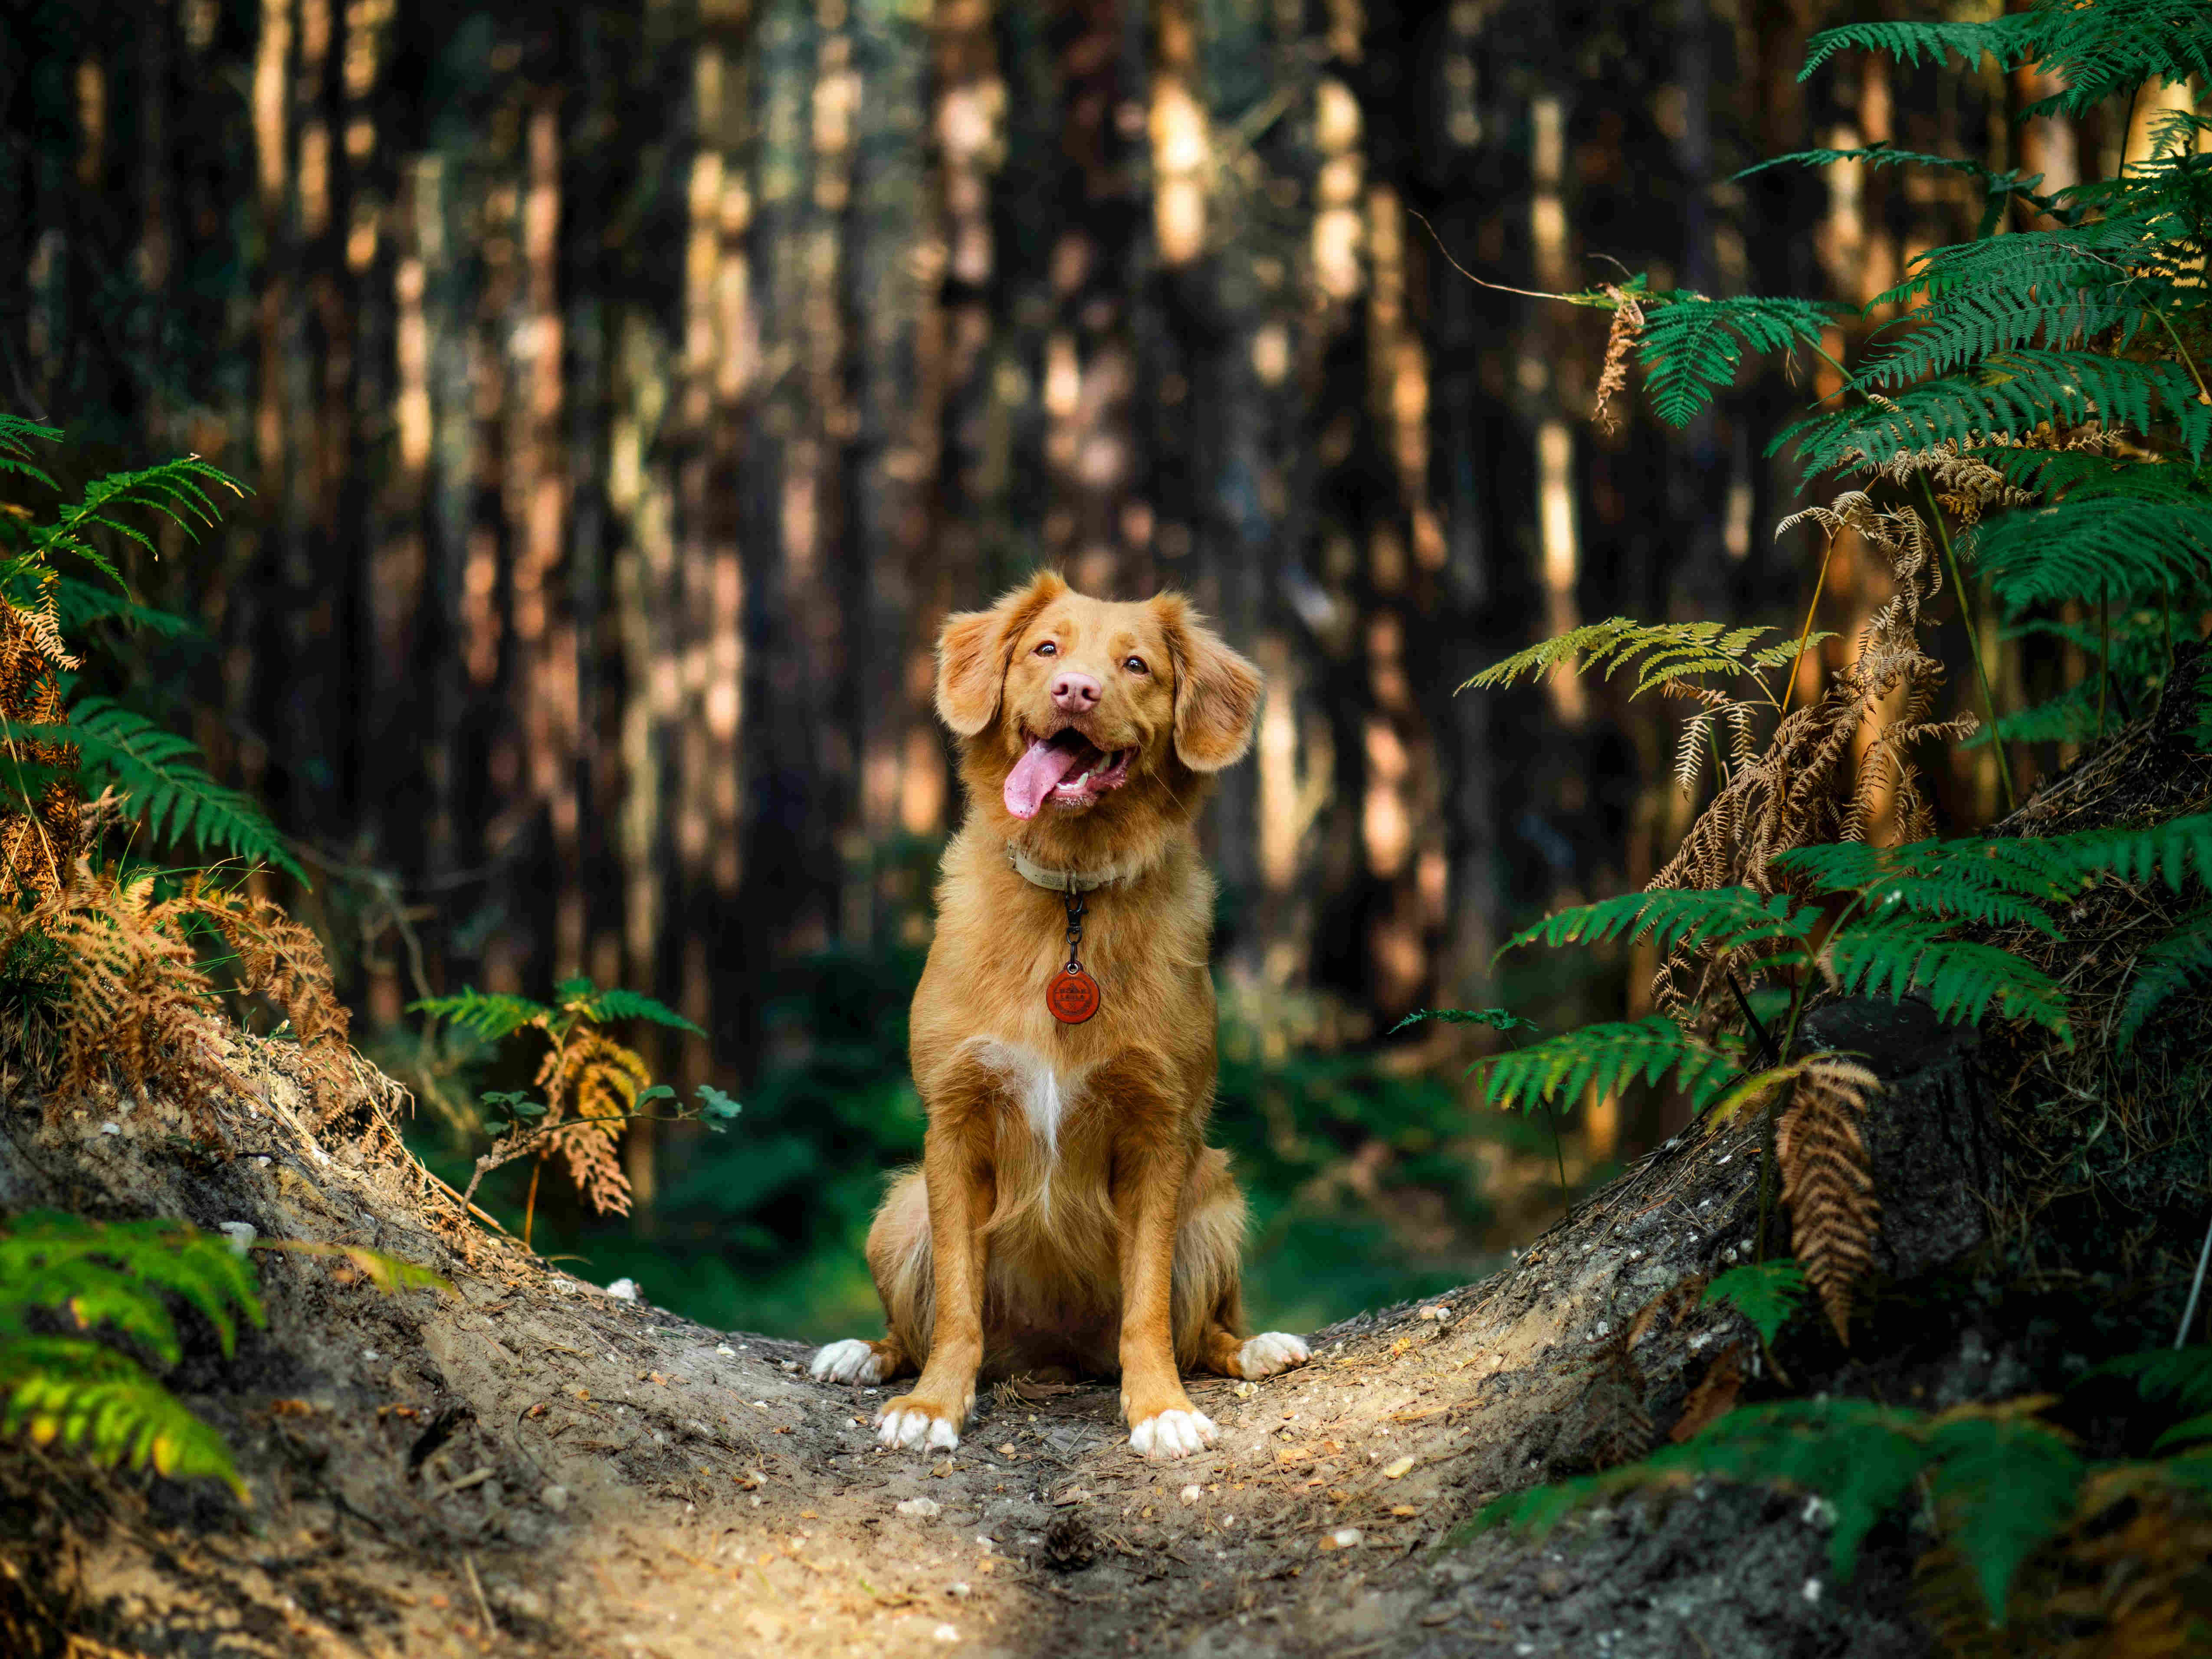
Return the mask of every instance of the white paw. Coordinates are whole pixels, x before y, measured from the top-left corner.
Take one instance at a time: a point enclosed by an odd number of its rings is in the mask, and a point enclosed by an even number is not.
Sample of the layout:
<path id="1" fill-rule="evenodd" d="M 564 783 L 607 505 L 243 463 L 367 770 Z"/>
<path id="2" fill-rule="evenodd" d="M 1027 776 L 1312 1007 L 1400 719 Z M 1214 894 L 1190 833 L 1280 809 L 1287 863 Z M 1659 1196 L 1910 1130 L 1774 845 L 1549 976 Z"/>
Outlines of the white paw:
<path id="1" fill-rule="evenodd" d="M 881 1362 L 872 1344 L 863 1340 L 849 1339 L 830 1343 L 818 1350 L 810 1363 L 810 1375 L 818 1382 L 873 1383 L 881 1380 Z"/>
<path id="2" fill-rule="evenodd" d="M 1171 1459 L 1191 1455 L 1215 1442 L 1218 1431 L 1209 1419 L 1196 1411 L 1167 1410 L 1134 1425 L 1129 1441 L 1133 1448 L 1147 1459 Z"/>
<path id="3" fill-rule="evenodd" d="M 891 1448 L 921 1448 L 926 1450 L 953 1450 L 959 1444 L 959 1435 L 953 1424 L 917 1407 L 888 1410 L 881 1421 L 878 1437 L 883 1445 Z"/>
<path id="4" fill-rule="evenodd" d="M 1309 1362 L 1311 1352 L 1305 1340 L 1288 1334 L 1273 1332 L 1260 1334 L 1245 1341 L 1237 1352 L 1241 1376 L 1252 1380 L 1266 1377 Z"/>

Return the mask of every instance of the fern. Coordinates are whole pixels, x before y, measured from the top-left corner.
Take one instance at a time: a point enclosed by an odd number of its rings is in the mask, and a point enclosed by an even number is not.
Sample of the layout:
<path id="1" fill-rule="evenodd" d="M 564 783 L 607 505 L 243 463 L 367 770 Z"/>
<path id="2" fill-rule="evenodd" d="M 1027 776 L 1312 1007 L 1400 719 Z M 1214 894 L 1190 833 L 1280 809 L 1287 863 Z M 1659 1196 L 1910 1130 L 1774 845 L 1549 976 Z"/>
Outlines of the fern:
<path id="1" fill-rule="evenodd" d="M 25 1322 L 33 1310 L 65 1310 L 82 1329 L 106 1324 L 142 1345 L 166 1366 L 178 1364 L 184 1350 L 162 1293 L 173 1294 L 207 1318 L 226 1358 L 234 1351 L 238 1319 L 265 1323 L 251 1264 L 224 1241 L 160 1220 L 100 1224 L 55 1212 L 32 1212 L 15 1218 L 0 1241 L 0 1433 L 28 1433 L 34 1440 L 81 1449 L 97 1462 L 152 1468 L 167 1476 L 208 1475 L 223 1479 L 243 1500 L 246 1493 L 221 1438 L 195 1419 L 129 1357 L 88 1340 L 36 1334 Z"/>
<path id="2" fill-rule="evenodd" d="M 1626 1468 L 1498 1498 L 1480 1513 L 1474 1524 L 1545 1530 L 1574 1509 L 1626 1492 L 1677 1487 L 1704 1477 L 1815 1493 L 1832 1506 L 1829 1565 L 1838 1580 L 1850 1577 L 1867 1533 L 1925 1486 L 1943 1528 L 1971 1559 L 1991 1617 L 2001 1620 L 2013 1577 L 2027 1557 L 2070 1524 L 2087 1467 L 2061 1435 L 2018 1407 L 1962 1407 L 1936 1416 L 1855 1400 L 1830 1399 L 1741 1407 L 1720 1418 L 1688 1442 Z"/>
<path id="3" fill-rule="evenodd" d="M 1803 1267 L 1793 1259 L 1783 1256 L 1763 1263 L 1749 1263 L 1725 1271 L 1711 1279 L 1704 1289 L 1702 1301 L 1732 1307 L 1753 1325 L 1764 1342 L 1770 1346 L 1802 1305 L 1808 1288 Z"/>
<path id="4" fill-rule="evenodd" d="M 2072 1033 L 2063 989 L 2042 970 L 1996 946 L 1948 939 L 1945 924 L 1921 920 L 1859 924 L 1836 931 L 1828 940 L 1823 956 L 1843 990 L 1901 1000 L 1915 990 L 1923 991 L 1937 1017 L 1953 1023 L 1978 1024 L 1994 1010 L 2005 1017 L 2027 1019 L 2051 1031 L 2064 1045 L 2071 1047 Z"/>
<path id="5" fill-rule="evenodd" d="M 1764 941 L 1803 942 L 1819 920 L 1819 912 L 1795 905 L 1785 894 L 1765 896 L 1745 886 L 1706 890 L 1649 890 L 1561 911 L 1509 939 L 1497 954 L 1539 941 L 1554 946 L 1603 943 L 1620 937 L 1633 943 L 1649 941 L 1663 953 L 1680 948 L 1733 950 Z"/>
<path id="6" fill-rule="evenodd" d="M 1755 678 L 1796 658 L 1799 642 L 1793 639 L 1759 644 L 1772 629 L 1762 626 L 1729 629 L 1722 623 L 1705 622 L 1646 625 L 1618 616 L 1545 640 L 1469 678 L 1458 690 L 1504 687 L 1554 668 L 1579 674 L 1602 667 L 1608 680 L 1622 668 L 1636 664 L 1638 676 L 1631 697 L 1698 675 L 1712 674 L 1728 678 Z M 1810 636 L 1807 648 L 1835 635 L 1823 632 Z"/>
<path id="7" fill-rule="evenodd" d="M 651 997 L 619 988 L 599 989 L 590 979 L 580 977 L 563 981 L 555 991 L 556 1000 L 562 1007 L 574 1008 L 599 1024 L 636 1018 L 704 1037 L 706 1032 L 665 1005 Z"/>
<path id="8" fill-rule="evenodd" d="M 2121 1048 L 2129 1048 L 2151 1018 L 2168 1000 L 2191 982 L 2212 974 L 2212 906 L 2194 912 L 2138 958 L 2115 1029 L 2115 1040 Z"/>
<path id="9" fill-rule="evenodd" d="M 168 1478 L 209 1477 L 223 1480 L 243 1504 L 250 1498 L 223 1439 L 128 1358 L 94 1342 L 68 1338 L 21 1337 L 0 1340 L 0 1435 L 25 1434 L 35 1443 L 76 1449 L 100 1465 L 149 1468 Z"/>
<path id="10" fill-rule="evenodd" d="M 556 1011 L 546 1005 L 514 994 L 479 992 L 468 986 L 459 994 L 420 1000 L 408 1005 L 408 1012 L 422 1013 L 495 1042 L 530 1026 L 550 1019 Z"/>
<path id="11" fill-rule="evenodd" d="M 1817 345 L 1833 317 L 1845 307 L 1794 298 L 1710 297 L 1676 291 L 1648 298 L 1639 351 L 1655 411 L 1669 424 L 1681 427 L 1736 379 L 1744 349 L 1792 355 L 1800 344 Z"/>
<path id="12" fill-rule="evenodd" d="M 1972 377 L 1955 374 L 1857 406 L 1802 420 L 1776 437 L 1769 453 L 1795 445 L 1805 477 L 1905 451 L 1920 451 L 1950 443 L 1964 448 L 1985 445 L 1994 437 L 2027 440 L 2041 427 L 2073 428 L 2097 420 L 2108 427 L 2128 426 L 2146 435 L 2166 424 L 2194 462 L 2202 463 L 2212 441 L 2212 406 L 2198 403 L 2195 380 L 2180 365 L 2115 359 L 2087 351 L 2019 350 L 1984 359 Z"/>
<path id="13" fill-rule="evenodd" d="M 8 741 L 70 745 L 79 751 L 83 783 L 92 789 L 111 782 L 157 836 L 194 842 L 201 848 L 279 867 L 306 885 L 308 879 L 283 837 L 248 795 L 216 782 L 200 764 L 198 746 L 104 697 L 86 697 L 71 708 L 68 723 L 46 726 L 0 722 L 0 732 Z"/>
<path id="14" fill-rule="evenodd" d="M 2010 69 L 2028 59 L 2023 55 L 2031 51 L 2030 14 L 2004 15 L 1990 22 L 1905 22 L 1881 21 L 1855 23 L 1823 31 L 1811 38 L 1798 79 L 1803 82 L 1838 52 L 1862 51 L 1889 56 L 1911 67 L 1924 61 L 1940 69 L 1954 57 L 1961 68 L 1972 68 L 1984 54 L 1995 58 L 2000 68 Z"/>
<path id="15" fill-rule="evenodd" d="M 1698 1110 L 1718 1097 L 1731 1080 L 1735 1069 L 1725 1054 L 1691 1038 L 1668 1019 L 1652 1015 L 1638 1022 L 1595 1024 L 1481 1061 L 1486 1073 L 1485 1100 L 1492 1105 L 1528 1112 L 1537 1107 L 1574 1103 L 1587 1089 L 1601 1096 L 1617 1093 L 1638 1081 L 1657 1085 L 1672 1072 L 1674 1085 Z"/>
<path id="16" fill-rule="evenodd" d="M 1408 1014 L 1391 1028 L 1391 1036 L 1422 1022 L 1431 1021 L 1452 1024 L 1471 1024 L 1482 1026 L 1509 1035 L 1519 1030 L 1534 1034 L 1540 1029 L 1533 1023 L 1498 1006 L 1478 1009 L 1420 1009 Z"/>
<path id="17" fill-rule="evenodd" d="M 2121 605 L 2143 599 L 2166 604 L 2212 588 L 2212 497 L 2193 503 L 2102 496 L 2008 514 L 1979 532 L 1970 558 L 2008 612 L 2016 616 L 2034 606 L 2060 603 L 2084 593 L 2099 593 Z"/>

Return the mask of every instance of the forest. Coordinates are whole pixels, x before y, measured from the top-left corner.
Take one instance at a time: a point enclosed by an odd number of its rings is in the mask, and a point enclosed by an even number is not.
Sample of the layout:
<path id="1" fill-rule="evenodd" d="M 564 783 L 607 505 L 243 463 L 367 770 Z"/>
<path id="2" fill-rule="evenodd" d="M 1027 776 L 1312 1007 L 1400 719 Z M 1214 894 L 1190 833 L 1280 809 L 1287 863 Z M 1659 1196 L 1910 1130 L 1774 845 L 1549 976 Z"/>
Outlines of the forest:
<path id="1" fill-rule="evenodd" d="M 2203 0 L 1152 0 L 9 1 L 0 27 L 0 1651 L 37 1659 L 185 1656 L 807 1652 L 2154 1656 L 2212 1650 L 2212 4 Z M 1183 1379 L 1214 1441 L 1175 1462 L 1139 1456 L 1111 1374 L 987 1375 L 956 1448 L 878 1445 L 890 1387 L 817 1358 L 887 1331 L 866 1246 L 888 1182 L 934 1145 L 908 1011 L 957 891 L 955 831 L 988 820 L 943 689 L 948 629 L 1044 572 L 1102 599 L 1179 593 L 1265 681 L 1249 738 L 1194 821 L 1212 896 L 1211 1141 L 1242 1183 L 1244 1322 L 1296 1336 L 1302 1364 Z"/>

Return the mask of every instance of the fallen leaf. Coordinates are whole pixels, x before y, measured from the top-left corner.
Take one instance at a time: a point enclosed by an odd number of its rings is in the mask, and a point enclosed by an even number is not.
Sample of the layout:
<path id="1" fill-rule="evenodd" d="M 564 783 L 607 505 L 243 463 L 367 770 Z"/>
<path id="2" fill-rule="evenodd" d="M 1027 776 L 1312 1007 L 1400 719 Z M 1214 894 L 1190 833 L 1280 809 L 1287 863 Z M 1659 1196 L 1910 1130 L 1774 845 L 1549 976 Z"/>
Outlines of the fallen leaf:
<path id="1" fill-rule="evenodd" d="M 1384 1467 L 1382 1472 L 1385 1479 L 1395 1480 L 1402 1477 L 1414 1467 L 1415 1460 L 1411 1455 L 1401 1456 Z"/>
<path id="2" fill-rule="evenodd" d="M 818 1519 L 819 1517 L 817 1512 L 810 1509 L 802 1509 L 799 1518 L 810 1520 Z"/>
<path id="3" fill-rule="evenodd" d="M 649 1378 L 654 1384 L 665 1388 L 668 1384 L 670 1380 L 668 1376 L 657 1371 L 648 1372 Z"/>
<path id="4" fill-rule="evenodd" d="M 1279 1462 L 1287 1465 L 1312 1461 L 1316 1455 L 1311 1448 L 1303 1445 L 1291 1445 L 1279 1449 L 1276 1455 Z"/>
<path id="5" fill-rule="evenodd" d="M 315 1407 L 303 1399 L 284 1398 L 271 1401 L 271 1410 L 277 1416 L 303 1416 L 312 1414 Z"/>
<path id="6" fill-rule="evenodd" d="M 1398 1504 L 1391 1507 L 1389 1513 L 1395 1517 L 1410 1518 L 1418 1516 L 1420 1511 L 1417 1506 L 1407 1504 Z"/>

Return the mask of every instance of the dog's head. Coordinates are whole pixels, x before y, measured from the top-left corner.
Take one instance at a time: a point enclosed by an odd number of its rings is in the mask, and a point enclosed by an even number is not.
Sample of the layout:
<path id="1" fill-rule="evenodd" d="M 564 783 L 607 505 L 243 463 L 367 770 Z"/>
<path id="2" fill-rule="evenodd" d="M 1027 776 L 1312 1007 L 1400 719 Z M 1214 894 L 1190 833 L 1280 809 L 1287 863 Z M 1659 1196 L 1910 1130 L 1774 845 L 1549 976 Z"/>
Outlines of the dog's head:
<path id="1" fill-rule="evenodd" d="M 1166 592 L 1143 602 L 1114 603 L 1080 595 L 1048 571 L 1003 596 L 990 610 L 951 616 L 939 638 L 936 702 L 942 719 L 962 740 L 963 772 L 978 804 L 994 797 L 1013 819 L 1073 828 L 1079 819 L 1133 829 L 1165 813 L 1179 822 L 1195 801 L 1197 779 L 1240 759 L 1249 744 L 1262 684 L 1258 670 L 1213 634 L 1182 596 Z"/>

